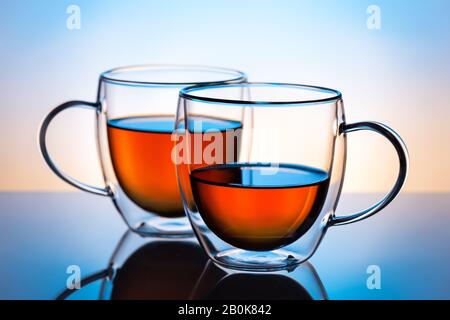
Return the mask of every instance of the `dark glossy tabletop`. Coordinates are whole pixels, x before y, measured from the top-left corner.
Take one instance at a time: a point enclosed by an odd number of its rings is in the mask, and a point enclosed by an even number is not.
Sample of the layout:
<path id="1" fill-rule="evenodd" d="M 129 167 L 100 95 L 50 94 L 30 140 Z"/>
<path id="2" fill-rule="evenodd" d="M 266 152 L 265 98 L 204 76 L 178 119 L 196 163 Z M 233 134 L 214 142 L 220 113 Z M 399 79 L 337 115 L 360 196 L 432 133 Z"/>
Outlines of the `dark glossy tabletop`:
<path id="1" fill-rule="evenodd" d="M 387 208 L 371 218 L 354 224 L 330 228 L 318 250 L 308 263 L 295 270 L 279 272 L 275 274 L 260 274 L 242 273 L 220 269 L 209 263 L 194 239 L 174 240 L 143 239 L 133 234 L 125 235 L 126 227 L 109 199 L 82 193 L 0 193 L 1 222 L 0 227 L 0 299 L 53 299 L 66 288 L 67 267 L 71 265 L 79 266 L 82 277 L 104 270 L 111 259 L 121 268 L 114 276 L 114 281 L 96 281 L 71 294 L 70 299 L 97 299 L 103 286 L 103 297 L 176 298 L 215 298 L 219 297 L 264 298 L 276 297 L 299 298 L 362 299 L 450 299 L 450 194 L 402 194 Z M 358 194 L 342 195 L 338 211 L 345 213 L 366 207 L 376 199 L 376 195 Z M 369 290 L 367 267 L 377 265 L 381 272 L 381 288 Z"/>

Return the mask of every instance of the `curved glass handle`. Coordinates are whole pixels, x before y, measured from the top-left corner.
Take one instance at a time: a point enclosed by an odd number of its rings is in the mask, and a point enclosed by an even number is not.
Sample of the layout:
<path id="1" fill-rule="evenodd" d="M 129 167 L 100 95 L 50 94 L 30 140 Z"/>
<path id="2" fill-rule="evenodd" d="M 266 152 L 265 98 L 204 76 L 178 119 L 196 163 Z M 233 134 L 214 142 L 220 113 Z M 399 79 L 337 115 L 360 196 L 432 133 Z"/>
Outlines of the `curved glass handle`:
<path id="1" fill-rule="evenodd" d="M 65 110 L 71 108 L 75 107 L 86 108 L 92 110 L 97 110 L 99 104 L 81 101 L 71 101 L 63 104 L 59 106 L 54 109 L 47 115 L 42 124 L 40 129 L 39 136 L 39 143 L 41 152 L 45 160 L 48 165 L 57 176 L 66 182 L 75 187 L 85 191 L 99 195 L 106 196 L 112 195 L 108 187 L 97 187 L 86 184 L 79 181 L 67 175 L 61 171 L 51 158 L 47 149 L 46 142 L 46 138 L 48 127 L 50 123 L 56 115 Z"/>
<path id="2" fill-rule="evenodd" d="M 397 153 L 399 160 L 399 173 L 395 184 L 389 193 L 388 193 L 379 201 L 374 205 L 360 212 L 354 214 L 338 217 L 334 216 L 330 221 L 330 225 L 344 225 L 365 219 L 381 210 L 389 204 L 397 195 L 401 189 L 406 179 L 409 166 L 409 158 L 407 148 L 400 136 L 393 130 L 384 124 L 374 122 L 357 122 L 359 123 L 347 124 L 343 124 L 340 129 L 340 133 L 348 133 L 361 130 L 370 130 L 382 135 L 392 143 Z"/>

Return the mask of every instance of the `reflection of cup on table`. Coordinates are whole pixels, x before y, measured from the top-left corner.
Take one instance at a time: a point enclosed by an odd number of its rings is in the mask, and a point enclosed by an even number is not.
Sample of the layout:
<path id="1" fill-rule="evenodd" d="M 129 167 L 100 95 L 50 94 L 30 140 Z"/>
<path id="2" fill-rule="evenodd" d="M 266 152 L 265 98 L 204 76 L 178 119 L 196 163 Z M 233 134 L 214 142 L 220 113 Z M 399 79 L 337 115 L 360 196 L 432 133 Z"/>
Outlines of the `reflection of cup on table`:
<path id="1" fill-rule="evenodd" d="M 98 299 L 145 299 L 166 300 L 231 299 L 327 299 L 326 292 L 313 266 L 307 262 L 296 269 L 265 273 L 238 272 L 215 266 L 208 258 L 198 243 L 194 238 L 170 239 L 165 239 L 149 237 L 142 237 L 131 231 L 127 231 L 120 240 L 113 253 L 106 269 L 82 279 L 82 288 L 95 281 L 102 281 Z M 66 298 L 76 290 L 65 290 L 59 298 Z"/>
<path id="2" fill-rule="evenodd" d="M 128 232 L 116 249 L 110 261 L 110 265 L 114 271 L 114 276 L 110 279 L 105 279 L 102 284 L 101 299 L 114 299 L 188 299 L 206 264 L 208 259 L 194 238 L 173 239 L 165 240 L 147 237 L 145 240 L 132 232 Z"/>
<path id="3" fill-rule="evenodd" d="M 207 267 L 198 282 L 197 286 L 191 295 L 191 299 L 230 300 L 323 300 L 328 299 L 327 293 L 313 265 L 307 261 L 293 270 L 282 270 L 273 272 L 261 273 L 255 273 L 223 268 L 209 262 Z"/>

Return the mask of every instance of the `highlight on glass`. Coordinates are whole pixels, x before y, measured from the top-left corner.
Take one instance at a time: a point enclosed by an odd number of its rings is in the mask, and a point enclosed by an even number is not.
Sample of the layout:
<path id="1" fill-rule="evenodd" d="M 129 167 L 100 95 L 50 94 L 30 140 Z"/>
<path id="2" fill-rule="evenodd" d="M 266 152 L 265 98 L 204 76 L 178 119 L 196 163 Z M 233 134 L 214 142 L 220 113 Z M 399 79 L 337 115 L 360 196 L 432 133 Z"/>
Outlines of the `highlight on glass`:
<path id="1" fill-rule="evenodd" d="M 62 104 L 48 114 L 40 128 L 40 147 L 45 160 L 54 173 L 69 184 L 82 190 L 111 198 L 129 228 L 143 235 L 180 236 L 193 234 L 184 212 L 181 197 L 177 183 L 175 168 L 171 158 L 172 140 L 179 90 L 184 87 L 196 84 L 231 84 L 246 81 L 246 75 L 239 71 L 214 67 L 179 65 L 143 65 L 118 68 L 103 73 L 100 77 L 96 102 L 72 101 Z M 48 126 L 55 116 L 67 109 L 78 107 L 88 109 L 95 112 L 97 119 L 97 142 L 105 185 L 97 187 L 85 184 L 64 173 L 52 160 L 46 145 L 46 138 Z"/>
<path id="2" fill-rule="evenodd" d="M 177 166 L 178 181 L 182 192 L 185 209 L 199 242 L 213 261 L 227 267 L 249 270 L 269 270 L 293 267 L 308 259 L 315 251 L 328 228 L 364 219 L 383 209 L 397 195 L 405 181 L 408 169 L 408 156 L 406 146 L 398 135 L 386 125 L 374 122 L 346 123 L 341 92 L 332 89 L 295 84 L 273 83 L 242 83 L 225 85 L 198 85 L 181 90 L 176 122 L 176 142 L 172 156 Z M 359 130 L 370 130 L 382 135 L 389 140 L 397 151 L 400 165 L 398 177 L 392 189 L 382 200 L 365 210 L 354 214 L 340 215 L 335 214 L 344 179 L 346 156 L 346 134 Z"/>

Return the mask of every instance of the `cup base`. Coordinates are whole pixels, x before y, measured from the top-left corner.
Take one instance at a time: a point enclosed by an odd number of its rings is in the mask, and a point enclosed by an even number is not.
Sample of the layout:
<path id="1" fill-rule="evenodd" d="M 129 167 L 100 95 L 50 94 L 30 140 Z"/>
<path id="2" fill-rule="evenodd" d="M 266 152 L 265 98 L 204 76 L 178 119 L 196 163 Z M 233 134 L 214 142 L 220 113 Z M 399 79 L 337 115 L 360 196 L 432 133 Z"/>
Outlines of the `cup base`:
<path id="1" fill-rule="evenodd" d="M 154 217 L 135 226 L 131 228 L 132 230 L 140 235 L 145 237 L 172 238 L 184 238 L 193 236 L 193 232 L 188 220 L 187 217 L 175 218 L 170 219 L 164 218 Z"/>
<path id="2" fill-rule="evenodd" d="M 223 251 L 211 258 L 216 263 L 227 268 L 249 271 L 272 271 L 286 269 L 286 270 L 295 269 L 298 265 L 307 260 L 307 257 L 300 256 L 296 253 L 286 250 L 280 249 L 272 251 L 264 251 L 260 252 L 252 251 L 248 251 L 240 249 L 232 249 Z"/>

